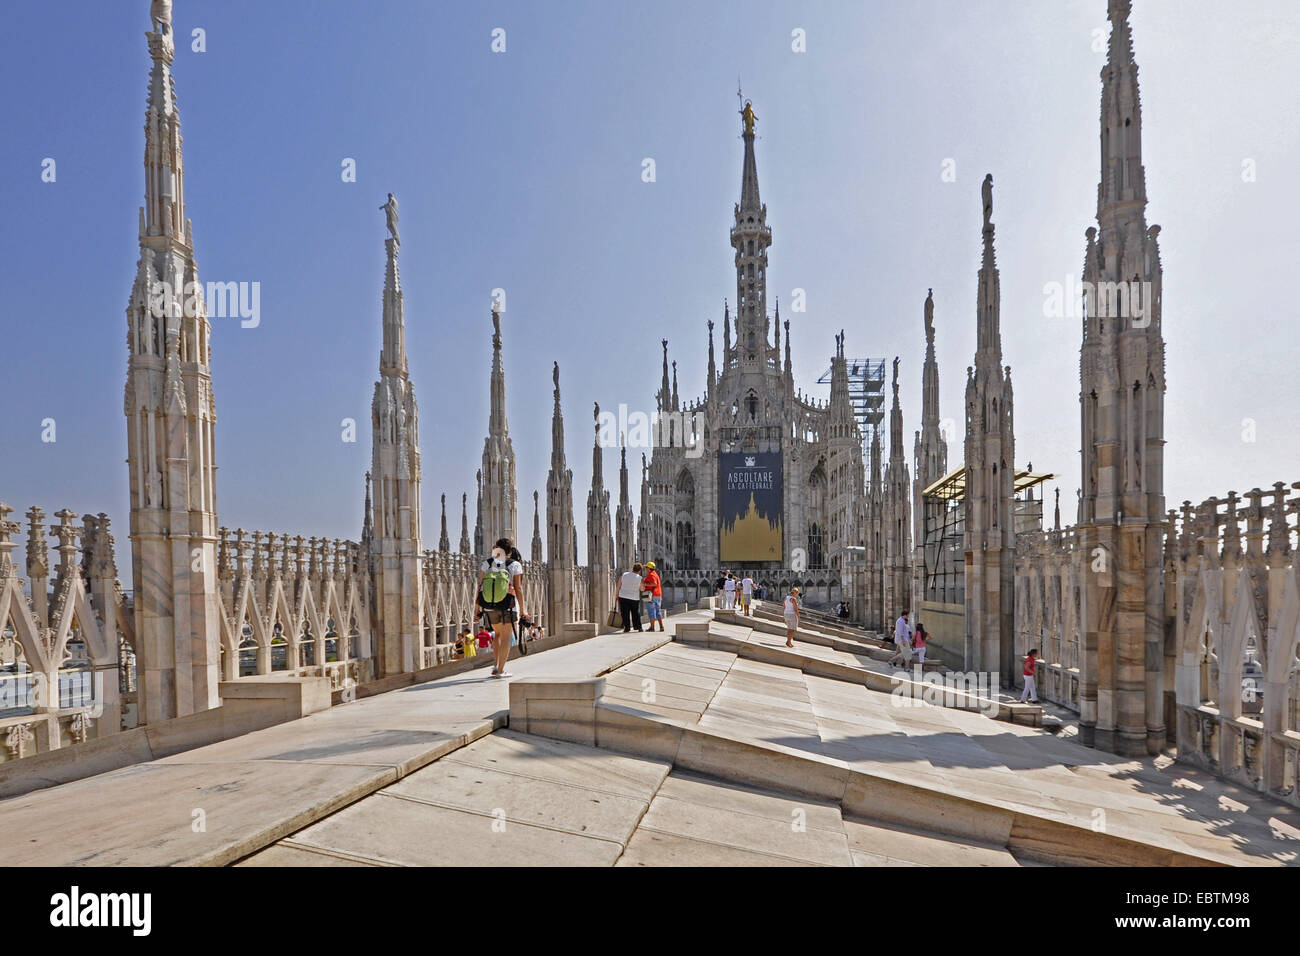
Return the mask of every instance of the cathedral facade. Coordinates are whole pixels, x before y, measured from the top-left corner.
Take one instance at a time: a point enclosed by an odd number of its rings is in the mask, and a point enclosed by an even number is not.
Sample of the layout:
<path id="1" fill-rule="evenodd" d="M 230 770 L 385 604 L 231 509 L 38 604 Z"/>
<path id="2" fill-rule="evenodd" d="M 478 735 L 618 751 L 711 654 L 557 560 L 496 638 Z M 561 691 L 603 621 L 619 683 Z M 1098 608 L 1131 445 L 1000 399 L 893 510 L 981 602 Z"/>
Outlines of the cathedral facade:
<path id="1" fill-rule="evenodd" d="M 854 595 L 851 567 L 859 565 L 870 508 L 865 479 L 862 431 L 851 400 L 843 334 L 836 338 L 829 401 L 817 401 L 796 390 L 792 372 L 789 321 L 781 322 L 778 306 L 769 313 L 767 289 L 768 252 L 773 237 L 760 196 L 755 154 L 755 116 L 748 102 L 742 112 L 744 151 L 741 189 L 730 234 L 736 273 L 735 310 L 724 304 L 721 361 L 715 352 L 714 323 L 708 322 L 708 367 L 703 399 L 683 406 L 678 396 L 675 363 L 670 364 L 665 340 L 662 378 L 656 401 L 660 424 L 649 460 L 643 459 L 641 509 L 638 521 L 638 555 L 670 571 L 752 569 L 760 580 L 820 581 L 819 596 L 830 601 Z"/>

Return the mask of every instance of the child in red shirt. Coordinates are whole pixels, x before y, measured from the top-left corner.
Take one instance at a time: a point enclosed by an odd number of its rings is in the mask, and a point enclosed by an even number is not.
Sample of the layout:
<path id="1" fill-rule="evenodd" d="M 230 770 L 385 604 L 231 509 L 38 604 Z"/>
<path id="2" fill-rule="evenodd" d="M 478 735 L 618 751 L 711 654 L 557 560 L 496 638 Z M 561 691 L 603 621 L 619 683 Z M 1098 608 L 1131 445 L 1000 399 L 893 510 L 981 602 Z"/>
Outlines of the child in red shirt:
<path id="1" fill-rule="evenodd" d="M 1030 697 L 1030 702 L 1038 703 L 1035 678 L 1037 649 L 1030 649 L 1025 659 L 1023 668 L 1024 688 L 1019 702 L 1024 702 Z"/>

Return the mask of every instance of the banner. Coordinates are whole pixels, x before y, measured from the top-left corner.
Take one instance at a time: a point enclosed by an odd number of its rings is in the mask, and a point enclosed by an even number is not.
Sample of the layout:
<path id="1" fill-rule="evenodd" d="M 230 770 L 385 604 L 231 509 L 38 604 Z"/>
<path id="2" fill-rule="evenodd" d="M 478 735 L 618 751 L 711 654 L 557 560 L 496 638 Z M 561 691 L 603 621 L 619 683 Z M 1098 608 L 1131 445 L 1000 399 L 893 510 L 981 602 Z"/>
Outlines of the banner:
<path id="1" fill-rule="evenodd" d="M 723 564 L 746 562 L 779 562 L 783 561 L 782 516 L 782 460 L 780 452 L 724 452 L 719 455 L 720 493 L 719 498 L 720 559 Z"/>

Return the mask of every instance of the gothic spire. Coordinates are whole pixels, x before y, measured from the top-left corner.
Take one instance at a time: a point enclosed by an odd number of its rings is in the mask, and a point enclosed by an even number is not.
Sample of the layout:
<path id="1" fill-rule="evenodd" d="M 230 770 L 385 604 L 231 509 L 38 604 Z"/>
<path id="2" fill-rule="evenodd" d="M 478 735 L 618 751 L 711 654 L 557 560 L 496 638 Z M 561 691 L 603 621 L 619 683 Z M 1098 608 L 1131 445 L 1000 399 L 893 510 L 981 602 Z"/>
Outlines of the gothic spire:
<path id="1" fill-rule="evenodd" d="M 624 435 L 620 445 L 620 508 L 630 505 L 629 490 L 629 483 L 626 456 L 626 441 Z"/>
<path id="2" fill-rule="evenodd" d="M 399 241 L 394 234 L 385 240 L 387 259 L 383 291 L 382 326 L 383 343 L 380 359 L 380 371 L 382 375 L 394 375 L 406 379 L 408 370 L 404 339 L 404 307 L 398 263 Z M 393 196 L 389 194 L 390 202 L 395 203 Z"/>
<path id="3" fill-rule="evenodd" d="M 461 533 L 459 545 L 459 551 L 463 554 L 470 554 L 472 549 L 468 531 L 467 512 L 467 493 L 462 493 L 462 510 Z"/>
<path id="4" fill-rule="evenodd" d="M 766 222 L 766 209 L 760 200 L 754 152 L 754 125 L 756 118 L 748 100 L 741 111 L 745 151 L 742 177 L 741 200 L 734 208 L 734 223 L 729 234 L 734 251 L 737 280 L 737 346 L 741 367 L 752 371 L 765 370 L 769 345 L 766 293 L 767 250 L 771 243 L 771 231 Z"/>
<path id="5" fill-rule="evenodd" d="M 713 320 L 708 320 L 708 362 L 706 384 L 706 395 L 712 392 L 717 379 L 714 347 L 714 340 L 713 336 L 714 324 Z"/>
<path id="6" fill-rule="evenodd" d="M 904 460 L 903 431 L 903 421 L 899 393 L 899 358 L 895 357 L 893 364 L 893 376 L 892 383 L 893 399 L 890 417 L 891 430 L 890 435 L 891 446 L 890 451 L 890 459 L 891 463 L 897 462 L 901 464 Z"/>
<path id="7" fill-rule="evenodd" d="M 448 535 L 446 505 L 446 496 L 445 493 L 441 495 L 441 530 L 438 547 L 441 552 L 450 552 L 450 544 Z"/>
<path id="8" fill-rule="evenodd" d="M 986 175 L 982 189 L 984 214 L 982 263 L 978 274 L 977 315 L 977 346 L 975 365 L 977 370 L 984 368 L 999 369 L 1002 363 L 1002 352 L 1000 330 L 1000 302 L 999 279 L 994 248 L 994 225 L 992 221 L 992 173 Z"/>
<path id="9" fill-rule="evenodd" d="M 483 529 L 482 482 L 482 473 L 481 469 L 476 472 L 477 497 L 476 502 L 476 522 L 474 534 L 474 543 L 475 553 L 479 555 L 485 555 Z"/>
<path id="10" fill-rule="evenodd" d="M 792 383 L 792 369 L 790 339 L 789 320 L 784 321 L 785 337 L 785 347 L 784 374 L 788 383 Z"/>
<path id="11" fill-rule="evenodd" d="M 535 489 L 533 494 L 534 502 L 534 511 L 533 534 L 531 549 L 531 561 L 540 564 L 544 559 L 543 544 L 540 529 L 539 502 L 539 492 Z"/>
<path id="12" fill-rule="evenodd" d="M 561 404 L 558 361 L 553 363 L 553 412 L 551 468 L 562 472 L 567 467 L 564 448 L 564 428 Z"/>
<path id="13" fill-rule="evenodd" d="M 155 0 L 151 5 L 151 19 L 155 29 L 146 35 L 152 63 L 146 120 L 146 185 L 141 238 L 148 236 L 173 238 L 188 245 L 189 222 L 185 215 L 183 163 L 182 159 L 180 121 L 171 66 L 174 56 L 170 0 Z"/>
<path id="14" fill-rule="evenodd" d="M 594 423 L 593 465 L 592 490 L 594 494 L 603 489 L 603 451 L 600 441 L 600 426 L 599 419 L 600 411 L 598 403 L 594 403 L 594 409 L 593 413 Z"/>
<path id="15" fill-rule="evenodd" d="M 743 136 L 745 147 L 742 177 L 741 197 L 739 207 L 741 212 L 756 212 L 761 209 L 754 146 L 755 133 L 754 128 L 756 117 L 749 102 L 747 100 L 741 112 L 743 123 Z"/>
<path id="16" fill-rule="evenodd" d="M 731 344 L 731 322 L 728 303 L 724 298 L 724 372 L 730 363 L 732 347 Z"/>
<path id="17" fill-rule="evenodd" d="M 1101 178 L 1098 191 L 1098 218 L 1104 234 L 1120 220 L 1141 216 L 1146 203 L 1145 174 L 1141 159 L 1141 115 L 1137 65 L 1134 58 L 1131 29 L 1128 20 L 1132 0 L 1110 0 L 1108 13 L 1111 24 L 1107 61 L 1102 70 L 1101 125 Z"/>
<path id="18" fill-rule="evenodd" d="M 672 385 L 671 398 L 673 411 L 679 409 L 678 385 L 677 378 L 677 363 L 674 359 L 672 363 Z"/>
<path id="19" fill-rule="evenodd" d="M 662 378 L 660 390 L 658 395 L 660 411 L 668 411 L 671 406 L 671 390 L 669 376 L 668 339 L 661 339 L 663 351 Z"/>
<path id="20" fill-rule="evenodd" d="M 489 435 L 504 439 L 508 434 L 508 425 L 506 411 L 505 381 L 502 357 L 501 313 L 495 306 L 492 311 L 493 333 L 492 343 L 493 351 L 491 374 L 491 387 Z"/>
<path id="21" fill-rule="evenodd" d="M 371 474 L 368 470 L 365 474 L 365 494 L 362 539 L 362 543 L 369 551 L 374 539 L 373 514 L 371 492 Z"/>
<path id="22" fill-rule="evenodd" d="M 926 347 L 922 382 L 923 386 L 921 428 L 918 434 L 916 450 L 916 476 L 926 486 L 947 472 L 947 447 L 940 430 L 939 393 L 939 376 L 936 359 L 933 297 L 931 288 L 924 303 L 924 324 L 926 340 Z"/>

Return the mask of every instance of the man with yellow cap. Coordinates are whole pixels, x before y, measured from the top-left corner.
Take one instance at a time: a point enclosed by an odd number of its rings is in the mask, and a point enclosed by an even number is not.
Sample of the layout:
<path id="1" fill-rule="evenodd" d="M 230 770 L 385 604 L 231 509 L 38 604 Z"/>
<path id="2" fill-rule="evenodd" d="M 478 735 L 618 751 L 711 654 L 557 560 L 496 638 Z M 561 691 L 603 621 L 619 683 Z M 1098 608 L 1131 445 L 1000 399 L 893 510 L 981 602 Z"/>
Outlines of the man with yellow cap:
<path id="1" fill-rule="evenodd" d="M 650 632 L 656 630 L 656 622 L 660 633 L 664 631 L 662 604 L 662 586 L 660 576 L 658 575 L 655 562 L 649 560 L 645 565 L 647 572 L 642 583 L 643 591 L 648 594 L 648 617 L 650 625 Z"/>

